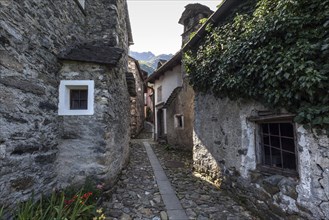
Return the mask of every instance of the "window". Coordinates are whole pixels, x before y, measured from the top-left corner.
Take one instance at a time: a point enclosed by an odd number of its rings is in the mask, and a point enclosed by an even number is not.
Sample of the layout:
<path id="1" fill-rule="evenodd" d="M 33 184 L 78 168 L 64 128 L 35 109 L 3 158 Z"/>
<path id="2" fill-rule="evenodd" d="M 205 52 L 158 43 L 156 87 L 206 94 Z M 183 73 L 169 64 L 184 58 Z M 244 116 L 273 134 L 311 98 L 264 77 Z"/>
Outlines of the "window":
<path id="1" fill-rule="evenodd" d="M 80 89 L 72 88 L 70 91 L 70 109 L 87 109 L 88 95 L 88 91 L 87 87 L 84 89 Z"/>
<path id="2" fill-rule="evenodd" d="M 159 86 L 157 89 L 157 102 L 161 102 L 162 100 L 162 86 Z"/>
<path id="3" fill-rule="evenodd" d="M 292 123 L 285 122 L 287 123 L 260 123 L 260 127 L 261 133 L 260 131 L 261 145 L 261 164 L 274 168 L 286 169 L 291 170 L 296 170 L 296 152 L 294 132 L 294 127 Z"/>
<path id="4" fill-rule="evenodd" d="M 58 115 L 94 115 L 94 80 L 63 80 L 60 82 L 59 93 L 59 106 Z"/>
<path id="5" fill-rule="evenodd" d="M 175 127 L 178 128 L 183 128 L 184 126 L 184 120 L 183 115 L 179 114 L 178 114 L 176 115 L 175 116 Z"/>

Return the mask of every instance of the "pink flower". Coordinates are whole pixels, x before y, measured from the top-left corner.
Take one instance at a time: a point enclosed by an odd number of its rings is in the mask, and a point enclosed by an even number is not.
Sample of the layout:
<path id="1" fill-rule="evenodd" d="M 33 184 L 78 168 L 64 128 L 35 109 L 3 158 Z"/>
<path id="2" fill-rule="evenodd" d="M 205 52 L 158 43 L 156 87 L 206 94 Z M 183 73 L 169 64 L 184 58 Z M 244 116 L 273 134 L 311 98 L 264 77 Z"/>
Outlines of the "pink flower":
<path id="1" fill-rule="evenodd" d="M 104 188 L 104 184 L 102 182 L 100 185 L 99 183 L 96 187 L 97 189 L 102 190 Z"/>

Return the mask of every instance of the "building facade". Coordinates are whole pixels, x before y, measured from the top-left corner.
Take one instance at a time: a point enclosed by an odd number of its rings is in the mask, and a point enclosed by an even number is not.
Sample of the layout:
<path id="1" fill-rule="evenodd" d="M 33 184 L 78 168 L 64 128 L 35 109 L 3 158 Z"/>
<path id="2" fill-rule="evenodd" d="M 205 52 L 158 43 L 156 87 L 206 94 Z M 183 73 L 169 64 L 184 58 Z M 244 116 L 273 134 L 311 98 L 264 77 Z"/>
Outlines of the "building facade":
<path id="1" fill-rule="evenodd" d="M 216 97 L 210 92 L 196 92 L 194 102 L 195 106 L 193 140 L 193 154 L 194 170 L 206 176 L 221 187 L 228 189 L 236 199 L 247 206 L 263 219 L 329 219 L 329 160 L 328 155 L 329 139 L 327 134 L 308 129 L 294 121 L 295 115 L 283 109 L 269 109 L 258 101 L 244 98 L 233 100 L 226 97 Z M 221 26 L 228 16 L 232 19 L 240 13 L 238 9 L 241 2 L 236 0 L 226 0 L 185 46 L 184 51 L 190 48 L 198 48 L 199 43 L 207 33 L 206 29 L 207 25 Z M 257 1 L 249 1 L 257 5 Z M 319 28 L 323 28 L 322 23 Z"/>
<path id="2" fill-rule="evenodd" d="M 193 132 L 194 108 L 194 92 L 191 86 L 189 85 L 182 62 L 182 49 L 171 58 L 171 59 L 166 62 L 159 62 L 158 69 L 148 78 L 148 82 L 154 83 L 155 101 L 155 139 L 167 141 L 171 146 L 175 146 L 183 149 L 192 150 L 193 140 L 192 136 Z M 201 26 L 200 19 L 208 17 L 212 12 L 209 8 L 203 5 L 197 3 L 187 5 L 179 21 L 180 24 L 184 25 L 184 32 L 182 35 L 182 45 L 186 44 L 190 38 L 190 35 L 197 30 Z"/>
<path id="3" fill-rule="evenodd" d="M 129 124 L 129 97 L 125 75 L 128 65 L 128 48 L 132 40 L 126 1 L 122 0 L 105 2 L 101 1 L 77 1 L 73 0 L 57 1 L 43 1 L 29 0 L 24 2 L 0 1 L 0 58 L 0 167 L 0 204 L 6 209 L 14 206 L 16 202 L 29 198 L 33 191 L 37 198 L 42 192 L 46 194 L 57 188 L 65 187 L 71 184 L 82 183 L 89 176 L 98 181 L 110 184 L 116 177 L 128 159 L 129 147 L 129 132 L 126 128 Z"/>
<path id="4" fill-rule="evenodd" d="M 130 84 L 127 78 L 129 94 L 130 92 L 130 110 L 131 118 L 130 127 L 131 137 L 133 138 L 137 137 L 139 133 L 140 133 L 144 126 L 145 114 L 144 115 L 145 103 L 145 95 L 146 87 L 144 81 L 147 73 L 142 70 L 141 69 L 137 60 L 129 56 L 129 62 L 128 67 L 129 73 L 127 74 L 130 79 Z"/>

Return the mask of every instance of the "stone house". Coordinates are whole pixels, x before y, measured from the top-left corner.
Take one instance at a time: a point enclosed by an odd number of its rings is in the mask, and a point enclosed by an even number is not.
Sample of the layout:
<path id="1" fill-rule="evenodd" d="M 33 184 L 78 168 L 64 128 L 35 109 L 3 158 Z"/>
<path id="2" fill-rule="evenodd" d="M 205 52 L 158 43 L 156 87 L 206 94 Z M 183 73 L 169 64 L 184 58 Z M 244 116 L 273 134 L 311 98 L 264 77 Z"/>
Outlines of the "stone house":
<path id="1" fill-rule="evenodd" d="M 236 196 L 238 200 L 244 203 L 257 213 L 264 219 L 329 219 L 329 160 L 328 156 L 329 142 L 328 135 L 317 135 L 314 131 L 306 129 L 301 125 L 293 121 L 294 115 L 284 110 L 273 112 L 257 101 L 243 100 L 233 101 L 227 98 L 217 98 L 210 94 L 196 92 L 194 101 L 195 109 L 194 115 L 193 150 L 194 169 L 216 181 L 229 190 Z M 242 2 L 235 0 L 226 0 L 198 31 L 194 37 L 187 43 L 183 49 L 185 51 L 191 48 L 197 48 L 198 44 L 207 33 L 206 28 L 207 24 L 218 25 Z"/>
<path id="2" fill-rule="evenodd" d="M 153 84 L 147 83 L 146 84 L 147 86 L 145 94 L 145 106 L 144 110 L 145 118 L 146 121 L 151 123 L 154 124 L 154 111 L 153 113 L 154 107 L 154 93 Z"/>
<path id="3" fill-rule="evenodd" d="M 144 110 L 145 104 L 144 95 L 146 88 L 144 81 L 147 76 L 147 72 L 143 71 L 140 67 L 138 61 L 133 58 L 129 56 L 128 65 L 128 71 L 126 75 L 127 79 L 128 89 L 130 96 L 130 110 L 131 118 L 130 127 L 131 137 L 134 138 L 140 133 L 144 126 L 144 122 L 145 118 Z"/>
<path id="4" fill-rule="evenodd" d="M 71 184 L 81 184 L 87 177 L 91 177 L 96 181 L 112 184 L 127 161 L 129 150 L 129 132 L 126 128 L 130 125 L 129 98 L 125 74 L 128 70 L 128 48 L 132 41 L 127 5 L 125 0 L 110 1 L 90 0 L 81 0 L 47 1 L 29 0 L 22 2 L 7 0 L 0 2 L 0 149 L 0 206 L 4 205 L 5 209 L 15 206 L 16 202 L 29 198 L 33 192 L 37 197 L 42 193 L 48 193 L 57 188 L 65 187 Z"/>
<path id="5" fill-rule="evenodd" d="M 182 50 L 180 50 L 167 62 L 159 61 L 157 70 L 150 75 L 147 81 L 154 84 L 155 100 L 155 138 L 158 140 L 166 140 L 170 145 L 191 150 L 193 143 L 192 139 L 193 123 L 193 104 L 194 94 L 193 90 L 189 85 L 182 68 Z M 209 15 L 213 12 L 207 7 L 197 3 L 187 5 L 179 21 L 180 24 L 184 25 L 184 32 L 182 35 L 182 45 L 186 44 L 189 39 L 189 36 L 201 26 L 200 19 L 209 17 Z"/>

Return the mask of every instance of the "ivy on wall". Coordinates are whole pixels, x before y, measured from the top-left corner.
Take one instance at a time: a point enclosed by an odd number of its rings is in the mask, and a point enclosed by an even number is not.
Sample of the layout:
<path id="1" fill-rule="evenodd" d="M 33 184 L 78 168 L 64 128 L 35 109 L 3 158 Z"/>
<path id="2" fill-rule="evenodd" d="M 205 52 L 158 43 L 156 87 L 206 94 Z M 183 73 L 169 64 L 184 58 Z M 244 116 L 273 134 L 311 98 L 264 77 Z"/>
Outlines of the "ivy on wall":
<path id="1" fill-rule="evenodd" d="M 192 85 L 196 91 L 213 94 L 219 97 L 228 97 L 234 100 L 240 98 L 256 100 L 271 108 L 284 108 L 291 112 L 296 114 L 295 121 L 299 123 L 329 129 L 329 0 L 247 0 L 232 11 L 225 21 L 215 27 L 207 26 L 208 33 L 197 48 L 187 51 L 184 55 L 184 63 Z"/>

